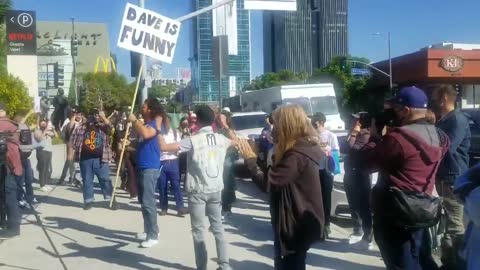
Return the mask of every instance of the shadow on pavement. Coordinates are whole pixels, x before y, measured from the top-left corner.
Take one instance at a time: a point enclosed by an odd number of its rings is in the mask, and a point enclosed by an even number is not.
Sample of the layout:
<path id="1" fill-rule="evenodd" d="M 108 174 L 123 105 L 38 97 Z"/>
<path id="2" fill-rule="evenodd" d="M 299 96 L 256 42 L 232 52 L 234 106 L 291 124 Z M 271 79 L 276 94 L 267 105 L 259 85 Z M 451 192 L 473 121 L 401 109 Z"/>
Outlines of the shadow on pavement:
<path id="1" fill-rule="evenodd" d="M 234 269 L 241 269 L 260 270 L 270 270 L 274 267 L 267 264 L 264 263 L 247 260 L 240 261 L 234 260 L 230 260 L 230 264 L 233 270 Z"/>
<path id="2" fill-rule="evenodd" d="M 3 267 L 7 267 L 15 269 L 31 270 L 39 270 L 41 269 L 36 269 L 23 267 L 19 266 L 12 265 L 1 263 L 0 264 L 0 268 Z"/>
<path id="3" fill-rule="evenodd" d="M 81 211 L 85 211 L 83 209 L 84 205 L 83 202 L 78 202 L 61 198 L 45 195 L 36 196 L 40 203 L 46 204 L 55 205 L 66 207 L 78 208 L 80 212 Z M 118 210 L 139 211 L 139 208 L 127 203 L 122 203 L 117 200 L 117 202 Z M 109 208 L 109 202 L 107 201 L 101 201 L 99 202 L 95 202 L 94 204 L 94 208 Z"/>
<path id="4" fill-rule="evenodd" d="M 176 263 L 171 263 L 151 258 L 144 255 L 122 250 L 120 249 L 130 244 L 128 243 L 122 242 L 99 238 L 99 239 L 115 243 L 112 247 L 111 245 L 102 247 L 86 247 L 76 243 L 68 243 L 63 245 L 72 251 L 71 253 L 60 255 L 64 258 L 73 258 L 77 257 L 93 259 L 102 261 L 108 264 L 117 265 L 142 270 L 147 270 L 160 269 L 157 267 L 153 268 L 144 264 L 149 264 L 181 270 L 193 270 L 195 269 Z M 55 254 L 42 247 L 38 247 L 39 250 L 53 257 L 57 257 Z"/>
<path id="5" fill-rule="evenodd" d="M 132 232 L 128 232 L 124 231 L 108 229 L 104 227 L 94 225 L 83 222 L 79 220 L 61 217 L 46 217 L 45 220 L 49 222 L 44 223 L 45 226 L 51 229 L 62 230 L 67 229 L 71 229 L 91 234 L 107 239 L 116 239 L 131 242 L 139 242 L 136 238 L 136 234 Z"/>

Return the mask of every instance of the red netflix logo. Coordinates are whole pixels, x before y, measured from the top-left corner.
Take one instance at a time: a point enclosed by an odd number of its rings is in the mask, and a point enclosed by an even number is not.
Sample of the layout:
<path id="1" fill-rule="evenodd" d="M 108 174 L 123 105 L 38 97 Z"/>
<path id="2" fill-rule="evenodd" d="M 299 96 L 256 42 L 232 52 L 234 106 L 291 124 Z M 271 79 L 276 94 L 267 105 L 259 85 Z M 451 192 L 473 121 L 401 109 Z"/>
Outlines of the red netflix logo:
<path id="1" fill-rule="evenodd" d="M 32 33 L 9 33 L 9 40 L 12 41 L 29 41 L 33 40 L 34 36 Z"/>

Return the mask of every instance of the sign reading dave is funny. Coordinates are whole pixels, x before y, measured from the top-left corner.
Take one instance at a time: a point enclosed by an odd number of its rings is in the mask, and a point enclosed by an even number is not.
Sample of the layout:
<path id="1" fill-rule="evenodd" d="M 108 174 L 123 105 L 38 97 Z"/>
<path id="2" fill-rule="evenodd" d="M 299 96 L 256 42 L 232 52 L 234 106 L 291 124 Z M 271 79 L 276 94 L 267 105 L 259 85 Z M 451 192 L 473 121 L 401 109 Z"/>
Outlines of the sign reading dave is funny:
<path id="1" fill-rule="evenodd" d="M 166 63 L 172 63 L 175 50 L 180 29 L 181 23 L 146 9 L 127 3 L 123 18 L 118 41 L 117 46 L 125 49 L 143 54 L 159 60 Z"/>

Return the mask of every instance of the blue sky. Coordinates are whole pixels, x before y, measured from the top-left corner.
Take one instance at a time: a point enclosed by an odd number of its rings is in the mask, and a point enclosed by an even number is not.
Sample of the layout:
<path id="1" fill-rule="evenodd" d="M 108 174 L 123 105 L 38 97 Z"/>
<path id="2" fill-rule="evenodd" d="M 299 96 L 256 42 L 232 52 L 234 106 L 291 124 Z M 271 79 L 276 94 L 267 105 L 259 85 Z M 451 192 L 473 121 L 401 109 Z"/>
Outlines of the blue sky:
<path id="1" fill-rule="evenodd" d="M 480 0 L 462 0 L 456 1 L 442 0 L 349 0 L 349 49 L 351 55 L 366 57 L 373 61 L 385 59 L 388 55 L 386 38 L 371 35 L 376 32 L 386 33 L 390 30 L 392 37 L 392 55 L 396 56 L 415 51 L 430 44 L 442 42 L 473 43 L 480 43 L 480 23 L 477 18 L 480 7 Z M 110 44 L 112 52 L 116 54 L 119 64 L 119 71 L 129 77 L 130 71 L 129 54 L 126 50 L 116 47 L 117 38 L 125 3 L 129 2 L 137 4 L 136 0 L 13 0 L 15 9 L 32 10 L 37 11 L 37 20 L 48 21 L 69 21 L 69 17 L 75 17 L 77 21 L 107 23 L 110 34 Z M 190 43 L 191 24 L 187 22 L 182 25 L 181 31 L 174 61 L 171 65 L 164 64 L 164 76 L 176 77 L 176 67 L 189 67 Z M 145 0 L 146 7 L 168 17 L 175 18 L 188 13 L 194 0 Z M 262 11 L 252 11 L 251 18 L 253 27 L 252 32 L 252 48 L 263 48 L 262 35 Z M 252 54 L 252 78 L 263 73 L 263 49 L 253 49 Z"/>

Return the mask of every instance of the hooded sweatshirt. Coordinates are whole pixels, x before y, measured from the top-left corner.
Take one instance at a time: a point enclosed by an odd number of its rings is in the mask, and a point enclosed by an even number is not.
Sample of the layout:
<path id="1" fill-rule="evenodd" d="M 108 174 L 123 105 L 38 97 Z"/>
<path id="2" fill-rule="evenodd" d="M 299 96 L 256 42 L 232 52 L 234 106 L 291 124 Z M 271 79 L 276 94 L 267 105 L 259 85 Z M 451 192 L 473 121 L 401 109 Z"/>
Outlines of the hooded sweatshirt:
<path id="1" fill-rule="evenodd" d="M 388 187 L 398 187 L 400 190 L 422 192 L 432 195 L 435 183 L 437 170 L 449 146 L 449 140 L 446 134 L 432 125 L 423 120 L 419 120 L 411 124 L 398 128 L 394 128 L 377 143 L 372 142 L 374 145 L 369 152 L 369 163 L 377 168 L 381 176 L 374 189 L 373 194 L 373 207 L 377 214 L 381 210 L 383 201 L 382 197 L 388 194 Z"/>
<path id="2" fill-rule="evenodd" d="M 308 141 L 305 137 L 298 140 L 292 149 L 286 152 L 281 160 L 271 168 L 267 176 L 257 165 L 255 158 L 246 160 L 247 166 L 252 174 L 252 179 L 263 191 L 267 191 L 267 185 L 270 185 L 271 196 L 270 203 L 271 219 L 275 234 L 279 237 L 280 241 L 282 255 L 286 255 L 301 249 L 308 248 L 311 243 L 322 238 L 324 226 L 324 214 L 318 163 L 325 155 L 318 144 Z M 281 206 L 282 194 L 289 187 L 295 195 L 293 199 L 297 212 L 297 224 L 301 224 L 297 228 L 297 233 L 300 233 L 293 242 L 288 240 L 289 236 L 282 233 L 281 223 L 293 214 L 288 211 L 283 211 Z M 301 233 L 301 232 L 308 232 L 315 231 L 315 234 Z"/>

